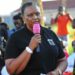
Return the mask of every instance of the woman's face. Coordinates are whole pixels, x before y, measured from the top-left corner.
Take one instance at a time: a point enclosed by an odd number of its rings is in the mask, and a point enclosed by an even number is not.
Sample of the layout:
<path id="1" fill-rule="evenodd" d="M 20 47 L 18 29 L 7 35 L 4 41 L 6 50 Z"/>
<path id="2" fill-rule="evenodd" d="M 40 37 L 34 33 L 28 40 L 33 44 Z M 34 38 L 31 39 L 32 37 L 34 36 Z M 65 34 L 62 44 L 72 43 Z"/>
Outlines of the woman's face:
<path id="1" fill-rule="evenodd" d="M 39 8 L 35 6 L 36 7 L 32 6 L 27 7 L 24 11 L 23 20 L 25 22 L 28 27 L 32 28 L 34 23 L 37 22 L 39 22 L 40 24 L 41 18 L 40 13 L 40 9 Z"/>

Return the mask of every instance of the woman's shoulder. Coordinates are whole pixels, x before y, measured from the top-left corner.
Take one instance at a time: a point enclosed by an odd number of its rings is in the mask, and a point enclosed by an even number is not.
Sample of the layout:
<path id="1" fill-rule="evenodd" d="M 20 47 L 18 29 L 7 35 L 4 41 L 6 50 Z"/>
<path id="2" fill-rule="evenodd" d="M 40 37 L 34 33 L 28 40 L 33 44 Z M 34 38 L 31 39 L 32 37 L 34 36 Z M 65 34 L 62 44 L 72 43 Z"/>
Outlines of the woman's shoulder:
<path id="1" fill-rule="evenodd" d="M 43 27 L 43 31 L 48 34 L 53 35 L 57 36 L 56 35 L 55 32 L 52 30 L 48 28 Z"/>
<path id="2" fill-rule="evenodd" d="M 21 37 L 21 35 L 26 31 L 24 30 L 26 29 L 22 28 L 20 29 L 12 34 L 11 34 L 10 38 L 14 38 Z"/>

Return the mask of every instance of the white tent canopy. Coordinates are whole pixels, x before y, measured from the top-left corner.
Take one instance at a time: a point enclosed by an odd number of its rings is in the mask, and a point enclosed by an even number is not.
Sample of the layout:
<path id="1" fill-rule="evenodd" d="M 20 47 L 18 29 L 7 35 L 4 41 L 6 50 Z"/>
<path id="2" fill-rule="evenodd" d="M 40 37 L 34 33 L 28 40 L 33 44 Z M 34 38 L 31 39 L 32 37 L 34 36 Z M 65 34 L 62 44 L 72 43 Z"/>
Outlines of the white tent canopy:
<path id="1" fill-rule="evenodd" d="M 17 9 L 21 6 L 21 2 L 23 1 L 20 0 L 0 0 L 0 16 L 10 15 L 10 13 Z"/>
<path id="2" fill-rule="evenodd" d="M 0 0 L 0 16 L 3 16 L 10 15 L 10 13 L 16 10 L 21 6 L 22 0 Z M 41 0 L 44 1 L 56 1 L 54 0 Z"/>

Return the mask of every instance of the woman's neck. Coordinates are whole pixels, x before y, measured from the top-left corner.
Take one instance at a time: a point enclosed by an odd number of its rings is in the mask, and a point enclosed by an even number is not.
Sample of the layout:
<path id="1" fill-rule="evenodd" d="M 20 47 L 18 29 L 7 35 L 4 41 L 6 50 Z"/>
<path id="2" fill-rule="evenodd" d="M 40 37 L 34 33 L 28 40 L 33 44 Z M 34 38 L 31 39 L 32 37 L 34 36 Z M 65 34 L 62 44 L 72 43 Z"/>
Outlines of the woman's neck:
<path id="1" fill-rule="evenodd" d="M 28 25 L 26 25 L 29 31 L 30 30 L 32 33 L 33 29 L 33 28 Z"/>

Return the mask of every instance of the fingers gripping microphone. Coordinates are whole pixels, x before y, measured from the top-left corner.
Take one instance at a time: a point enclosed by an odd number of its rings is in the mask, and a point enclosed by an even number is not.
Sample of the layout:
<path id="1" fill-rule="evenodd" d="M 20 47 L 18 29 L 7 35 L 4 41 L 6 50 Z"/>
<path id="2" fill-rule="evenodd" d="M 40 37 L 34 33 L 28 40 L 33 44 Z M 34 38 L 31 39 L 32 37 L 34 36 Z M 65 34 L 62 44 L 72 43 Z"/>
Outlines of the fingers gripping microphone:
<path id="1" fill-rule="evenodd" d="M 36 34 L 40 34 L 40 29 L 41 31 L 40 25 L 37 21 L 35 24 L 34 22 L 33 29 L 33 33 Z M 36 51 L 39 52 L 40 52 L 40 47 L 39 44 Z"/>

